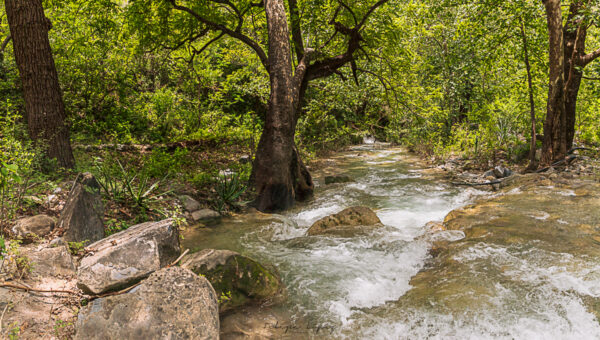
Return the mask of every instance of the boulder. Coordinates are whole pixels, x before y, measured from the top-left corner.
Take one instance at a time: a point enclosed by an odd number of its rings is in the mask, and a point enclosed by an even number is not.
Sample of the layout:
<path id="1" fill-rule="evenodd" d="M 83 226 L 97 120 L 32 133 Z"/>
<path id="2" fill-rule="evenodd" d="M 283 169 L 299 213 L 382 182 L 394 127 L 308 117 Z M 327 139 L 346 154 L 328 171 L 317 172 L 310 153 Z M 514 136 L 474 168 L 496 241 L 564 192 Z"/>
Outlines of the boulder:
<path id="1" fill-rule="evenodd" d="M 31 274 L 35 276 L 37 275 L 42 276 L 54 276 L 58 275 L 67 276 L 75 276 L 75 267 L 70 252 L 66 246 L 58 246 L 54 247 L 37 249 L 26 249 L 25 254 L 32 264 L 32 269 Z"/>
<path id="2" fill-rule="evenodd" d="M 179 199 L 185 210 L 189 212 L 193 212 L 200 209 L 201 207 L 200 203 L 190 196 L 188 195 L 180 195 Z"/>
<path id="3" fill-rule="evenodd" d="M 511 170 L 505 167 L 501 166 L 497 166 L 492 170 L 495 177 L 499 179 L 511 176 L 513 173 Z"/>
<path id="4" fill-rule="evenodd" d="M 315 222 L 308 230 L 308 235 L 334 235 L 347 237 L 357 235 L 382 226 L 382 223 L 375 213 L 370 208 L 358 206 L 344 209 L 344 210 L 336 214 L 325 217 Z"/>
<path id="5" fill-rule="evenodd" d="M 78 287 L 88 293 L 97 294 L 126 287 L 147 277 L 152 273 L 168 265 L 180 255 L 179 232 L 172 219 L 157 222 L 149 222 L 136 225 L 92 244 L 87 247 L 91 255 L 82 258 L 78 270 Z"/>
<path id="6" fill-rule="evenodd" d="M 332 176 L 326 176 L 324 180 L 326 185 L 338 183 L 342 183 L 353 182 L 352 178 L 350 176 L 342 175 L 336 175 Z"/>
<path id="7" fill-rule="evenodd" d="M 224 250 L 205 249 L 199 252 L 186 256 L 181 262 L 181 266 L 207 278 L 211 283 L 220 299 L 220 311 L 223 312 L 243 305 L 268 301 L 276 297 L 282 290 L 282 284 L 278 274 L 273 270 L 269 270 L 259 263 L 249 258 L 232 251 Z"/>
<path id="8" fill-rule="evenodd" d="M 211 222 L 215 222 L 220 220 L 221 216 L 219 213 L 213 210 L 209 209 L 203 209 L 195 211 L 191 214 L 193 220 L 196 222 L 201 222 L 206 223 Z"/>
<path id="9" fill-rule="evenodd" d="M 91 302 L 80 311 L 75 325 L 76 331 L 75 339 L 133 339 L 219 339 L 219 321 L 217 296 L 214 290 L 206 279 L 186 269 L 178 267 L 169 267 L 156 272 L 151 275 L 138 286 L 126 293 L 98 299 Z"/>
<path id="10" fill-rule="evenodd" d="M 18 220 L 12 229 L 12 231 L 17 237 L 22 238 L 25 242 L 29 242 L 38 237 L 43 237 L 47 235 L 54 229 L 55 225 L 55 220 L 49 216 L 43 214 L 30 217 L 26 217 Z"/>
<path id="11" fill-rule="evenodd" d="M 496 179 L 496 176 L 494 171 L 493 169 L 491 170 L 486 171 L 483 175 L 483 177 L 487 179 L 487 178 L 492 177 L 495 179 Z"/>
<path id="12" fill-rule="evenodd" d="M 71 191 L 58 221 L 57 226 L 64 230 L 63 238 L 68 242 L 84 242 L 82 241 L 94 242 L 104 237 L 103 214 L 103 210 L 102 199 L 100 193 L 100 186 L 91 173 L 82 173 L 78 178 Z"/>

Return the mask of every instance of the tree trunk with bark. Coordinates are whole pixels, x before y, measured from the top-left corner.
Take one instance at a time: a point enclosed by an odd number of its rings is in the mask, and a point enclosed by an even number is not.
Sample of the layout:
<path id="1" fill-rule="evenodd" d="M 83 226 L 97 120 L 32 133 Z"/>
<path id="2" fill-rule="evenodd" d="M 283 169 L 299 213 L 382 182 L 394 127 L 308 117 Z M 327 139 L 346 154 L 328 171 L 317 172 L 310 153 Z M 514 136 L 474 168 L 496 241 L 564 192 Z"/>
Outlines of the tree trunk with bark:
<path id="1" fill-rule="evenodd" d="M 575 133 L 576 111 L 577 98 L 582 79 L 583 73 L 581 68 L 581 60 L 585 53 L 585 42 L 587 34 L 587 26 L 581 24 L 581 20 L 577 18 L 579 14 L 582 5 L 582 1 L 574 1 L 569 8 L 569 14 L 563 30 L 564 54 L 565 64 L 564 62 L 565 86 L 565 101 L 566 123 L 566 145 L 567 149 L 572 148 Z"/>
<path id="2" fill-rule="evenodd" d="M 361 19 L 355 18 L 355 27 L 348 27 L 337 20 L 338 14 L 345 9 L 354 15 L 351 8 L 340 3 L 335 15 L 330 23 L 336 31 L 336 35 L 344 37 L 345 51 L 338 55 L 312 60 L 317 53 L 313 48 L 305 48 L 302 37 L 301 18 L 297 0 L 287 0 L 290 17 L 291 31 L 288 27 L 288 20 L 284 0 L 266 0 L 246 5 L 252 7 L 264 7 L 267 21 L 268 41 L 268 50 L 266 54 L 261 45 L 241 30 L 248 7 L 243 11 L 230 1 L 208 0 L 206 2 L 227 7 L 238 16 L 238 21 L 235 29 L 228 27 L 228 23 L 216 21 L 203 13 L 181 4 L 174 0 L 167 0 L 175 9 L 189 14 L 208 30 L 218 32 L 218 36 L 207 43 L 204 48 L 225 35 L 229 36 L 242 42 L 254 51 L 269 74 L 271 88 L 264 128 L 257 148 L 251 176 L 251 183 L 256 189 L 257 198 L 254 203 L 258 210 L 269 212 L 283 210 L 293 205 L 295 201 L 306 199 L 312 195 L 314 186 L 309 172 L 300 157 L 294 141 L 296 125 L 301 110 L 303 97 L 310 81 L 337 73 L 339 68 L 349 63 L 356 72 L 354 53 L 361 48 L 360 43 L 363 39 L 361 33 L 372 14 L 390 0 L 379 0 L 372 4 Z M 295 71 L 292 65 L 292 49 L 290 45 L 290 32 L 297 61 Z M 323 49 L 337 40 L 331 39 L 319 49 Z"/>
<path id="3" fill-rule="evenodd" d="M 264 128 L 258 146 L 253 169 L 253 178 L 257 192 L 255 204 L 259 211 L 275 211 L 287 209 L 293 205 L 295 201 L 309 196 L 312 192 L 313 185 L 308 171 L 302 162 L 295 146 L 296 109 L 299 101 L 301 79 L 292 75 L 292 58 L 289 40 L 289 34 L 285 7 L 282 0 L 265 0 L 265 10 L 267 18 L 269 46 L 268 53 L 268 70 L 270 77 L 271 90 Z"/>
<path id="4" fill-rule="evenodd" d="M 5 0 L 5 6 L 12 39 L 15 59 L 22 82 L 28 128 L 31 138 L 39 145 L 44 147 L 49 158 L 55 158 L 60 166 L 71 169 L 74 165 L 74 160 L 70 143 L 70 133 L 65 121 L 65 109 L 59 84 L 58 77 L 48 37 L 48 32 L 51 27 L 51 23 L 45 16 L 41 0 Z"/>
<path id="5" fill-rule="evenodd" d="M 549 164 L 557 160 L 563 159 L 566 155 L 567 150 L 566 129 L 565 87 L 564 70 L 565 66 L 564 57 L 561 0 L 543 0 L 546 10 L 549 40 L 549 86 L 546 119 L 544 125 L 544 136 L 542 154 L 542 163 Z"/>

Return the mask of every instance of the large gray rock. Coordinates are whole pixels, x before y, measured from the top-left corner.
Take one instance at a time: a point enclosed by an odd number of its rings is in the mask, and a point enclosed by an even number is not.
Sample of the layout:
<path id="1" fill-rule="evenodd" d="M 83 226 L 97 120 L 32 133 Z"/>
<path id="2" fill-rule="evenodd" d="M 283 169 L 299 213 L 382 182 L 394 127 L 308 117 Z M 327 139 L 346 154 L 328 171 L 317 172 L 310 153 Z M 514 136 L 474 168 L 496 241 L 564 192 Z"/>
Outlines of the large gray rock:
<path id="1" fill-rule="evenodd" d="M 57 226 L 65 231 L 63 235 L 65 241 L 72 242 L 81 242 L 83 241 L 94 242 L 104 237 L 103 215 L 103 207 L 100 192 L 100 186 L 91 173 L 84 173 L 79 176 L 70 193 L 65 206 L 62 211 Z"/>
<path id="2" fill-rule="evenodd" d="M 381 227 L 382 223 L 375 213 L 370 209 L 366 207 L 357 206 L 344 209 L 344 210 L 336 214 L 325 217 L 315 222 L 309 229 L 307 233 L 309 235 L 333 235 L 347 237 L 367 232 L 375 228 Z"/>
<path id="3" fill-rule="evenodd" d="M 190 196 L 188 195 L 180 195 L 179 199 L 183 206 L 185 210 L 189 212 L 193 212 L 200 209 L 201 207 L 200 203 Z"/>
<path id="4" fill-rule="evenodd" d="M 76 321 L 76 332 L 75 339 L 133 339 L 219 339 L 219 321 L 217 296 L 214 290 L 206 279 L 186 269 L 178 267 L 169 267 L 154 273 L 137 287 L 125 294 L 112 296 L 95 300 L 81 310 Z"/>
<path id="5" fill-rule="evenodd" d="M 49 234 L 54 229 L 55 225 L 55 220 L 49 216 L 43 214 L 30 217 L 26 217 L 18 220 L 12 229 L 13 233 L 18 237 L 23 239 L 26 242 L 32 241 L 36 237 L 43 237 Z"/>
<path id="6" fill-rule="evenodd" d="M 191 214 L 192 218 L 195 222 L 200 222 L 205 223 L 216 222 L 220 221 L 221 217 L 221 215 L 217 212 L 213 210 L 209 209 L 200 209 L 202 210 L 195 211 Z"/>
<path id="7" fill-rule="evenodd" d="M 223 296 L 220 305 L 220 311 L 222 312 L 248 304 L 264 303 L 278 298 L 283 289 L 283 285 L 277 272 L 273 269 L 269 269 L 257 262 L 249 258 L 232 251 L 226 250 L 205 249 L 196 253 L 184 257 L 181 262 L 181 266 L 207 278 L 215 290 L 218 296 Z"/>
<path id="8" fill-rule="evenodd" d="M 149 222 L 133 226 L 90 245 L 86 248 L 93 254 L 83 258 L 78 269 L 78 287 L 88 293 L 97 294 L 126 287 L 147 277 L 152 273 L 166 266 L 175 260 L 180 255 L 179 232 L 172 219 L 156 222 Z"/>

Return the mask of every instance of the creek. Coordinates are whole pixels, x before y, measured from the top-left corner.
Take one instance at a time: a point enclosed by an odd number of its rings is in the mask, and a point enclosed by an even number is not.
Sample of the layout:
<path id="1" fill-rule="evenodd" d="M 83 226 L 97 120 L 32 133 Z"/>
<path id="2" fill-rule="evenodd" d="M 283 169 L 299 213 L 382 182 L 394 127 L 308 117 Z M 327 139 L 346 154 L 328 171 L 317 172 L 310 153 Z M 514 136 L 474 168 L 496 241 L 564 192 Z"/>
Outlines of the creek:
<path id="1" fill-rule="evenodd" d="M 594 312 L 600 292 L 600 236 L 594 241 L 600 211 L 600 199 L 589 192 L 580 195 L 574 191 L 548 185 L 535 194 L 515 189 L 501 193 L 492 193 L 472 188 L 457 188 L 446 181 L 442 173 L 429 169 L 414 156 L 400 148 L 377 148 L 377 144 L 359 146 L 335 156 L 316 175 L 317 183 L 315 198 L 281 215 L 248 214 L 227 218 L 216 228 L 190 228 L 185 234 L 183 246 L 194 250 L 209 248 L 234 250 L 277 268 L 287 288 L 287 301 L 283 307 L 291 318 L 285 322 L 302 324 L 307 331 L 301 337 L 319 339 L 484 339 L 488 338 L 533 339 L 600 338 L 600 326 Z M 385 226 L 366 235 L 349 238 L 329 236 L 306 236 L 307 229 L 320 218 L 357 205 L 366 206 L 374 210 Z M 430 221 L 442 221 L 449 212 L 479 200 L 491 200 L 481 211 L 461 210 L 450 219 L 448 230 L 432 233 L 426 225 Z M 327 174 L 349 175 L 354 181 L 349 183 L 325 185 L 321 179 Z M 559 202 L 579 197 L 583 200 L 567 208 Z M 437 249 L 434 257 L 432 247 Z"/>

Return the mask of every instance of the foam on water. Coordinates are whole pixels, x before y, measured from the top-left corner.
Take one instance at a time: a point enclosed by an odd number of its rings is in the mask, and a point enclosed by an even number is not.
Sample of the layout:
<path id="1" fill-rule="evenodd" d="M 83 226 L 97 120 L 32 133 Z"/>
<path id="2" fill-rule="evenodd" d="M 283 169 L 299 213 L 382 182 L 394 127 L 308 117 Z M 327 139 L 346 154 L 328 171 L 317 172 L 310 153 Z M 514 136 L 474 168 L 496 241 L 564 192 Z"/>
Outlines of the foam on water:
<path id="1" fill-rule="evenodd" d="M 356 180 L 345 185 L 320 186 L 314 200 L 282 216 L 261 229 L 246 235 L 243 240 L 248 253 L 277 266 L 287 287 L 290 308 L 300 317 L 319 325 L 334 326 L 335 334 L 322 338 L 379 339 L 584 339 L 600 338 L 600 328 L 596 319 L 584 307 L 579 295 L 600 296 L 600 267 L 591 260 L 574 259 L 566 254 L 554 253 L 533 248 L 517 249 L 488 245 L 483 242 L 467 249 L 453 258 L 477 271 L 483 268 L 499 268 L 507 282 L 496 282 L 493 288 L 496 296 L 489 297 L 490 307 L 457 317 L 429 308 L 414 306 L 400 309 L 394 306 L 411 288 L 409 282 L 425 264 L 432 241 L 443 239 L 455 242 L 465 237 L 462 231 L 447 231 L 428 235 L 424 226 L 428 221 L 441 221 L 448 212 L 468 203 L 483 192 L 473 189 L 457 189 L 438 180 L 427 179 L 421 172 L 402 160 L 404 154 L 398 150 L 367 152 L 368 147 L 354 148 L 362 154 L 351 159 L 345 170 Z M 364 236 L 349 238 L 304 236 L 310 225 L 319 219 L 354 205 L 363 205 L 373 208 L 386 227 Z M 514 285 L 526 285 L 531 291 L 524 297 Z M 548 213 L 541 213 L 534 218 L 547 219 Z"/>

